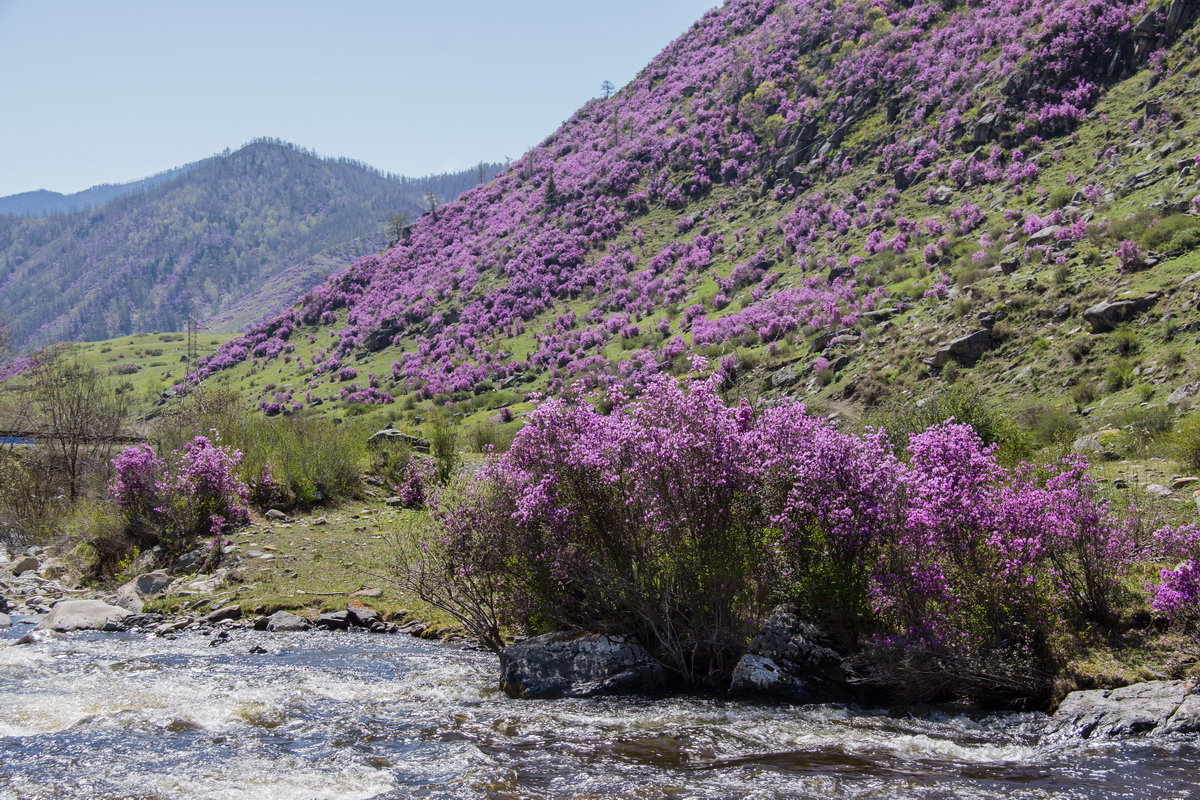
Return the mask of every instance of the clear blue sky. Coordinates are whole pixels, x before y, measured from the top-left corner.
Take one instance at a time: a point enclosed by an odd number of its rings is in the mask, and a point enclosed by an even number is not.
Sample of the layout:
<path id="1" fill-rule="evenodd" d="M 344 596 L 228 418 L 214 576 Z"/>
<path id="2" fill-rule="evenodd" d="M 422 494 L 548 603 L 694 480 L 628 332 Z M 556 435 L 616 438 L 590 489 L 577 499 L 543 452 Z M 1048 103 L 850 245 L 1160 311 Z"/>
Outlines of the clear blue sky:
<path id="1" fill-rule="evenodd" d="M 99 183 L 128 181 L 204 157 L 260 136 L 278 137 L 331 156 L 348 156 L 392 172 L 417 175 L 465 168 L 481 160 L 515 158 L 550 133 L 609 79 L 620 87 L 717 0 L 187 0 L 0 0 L 0 196 L 40 188 L 70 193 Z"/>

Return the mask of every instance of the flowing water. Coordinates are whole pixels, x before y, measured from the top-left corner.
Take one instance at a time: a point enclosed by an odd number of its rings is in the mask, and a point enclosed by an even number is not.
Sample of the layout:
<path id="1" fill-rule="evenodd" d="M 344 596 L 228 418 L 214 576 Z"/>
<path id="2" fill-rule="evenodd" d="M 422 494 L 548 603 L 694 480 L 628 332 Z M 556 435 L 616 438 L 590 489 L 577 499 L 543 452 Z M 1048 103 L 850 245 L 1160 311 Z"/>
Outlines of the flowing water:
<path id="1" fill-rule="evenodd" d="M 492 655 L 402 637 L 327 633 L 291 635 L 235 631 L 228 642 L 215 647 L 201 634 L 171 640 L 139 634 L 80 634 L 30 645 L 0 646 L 0 798 L 221 798 L 340 798 L 1200 798 L 1200 743 L 1187 739 L 1042 749 L 1036 743 L 1044 718 L 1036 714 L 983 716 L 948 714 L 906 718 L 823 706 L 795 707 L 726 702 L 711 699 L 514 701 L 494 690 L 497 671 Z M 9 644 L 29 628 L 19 625 L 2 635 Z"/>

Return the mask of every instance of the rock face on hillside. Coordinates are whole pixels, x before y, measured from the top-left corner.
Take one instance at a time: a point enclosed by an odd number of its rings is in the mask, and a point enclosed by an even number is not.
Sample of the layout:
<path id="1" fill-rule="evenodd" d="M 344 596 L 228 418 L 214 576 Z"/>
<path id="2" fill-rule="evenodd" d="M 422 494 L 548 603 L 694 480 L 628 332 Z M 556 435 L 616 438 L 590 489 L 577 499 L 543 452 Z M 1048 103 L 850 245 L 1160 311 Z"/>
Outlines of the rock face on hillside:
<path id="1" fill-rule="evenodd" d="M 1084 320 L 1090 324 L 1093 332 L 1100 333 L 1113 330 L 1122 323 L 1132 321 L 1152 307 L 1159 299 L 1157 295 L 1149 295 L 1143 297 L 1131 298 L 1099 303 L 1087 308 L 1083 313 Z"/>
<path id="2" fill-rule="evenodd" d="M 546 699 L 565 697 L 592 697 L 606 695 L 653 693 L 662 687 L 665 677 L 662 665 L 656 661 L 637 643 L 625 637 L 573 632 L 557 632 L 537 636 L 504 649 L 501 653 L 501 689 L 513 698 Z"/>
<path id="3" fill-rule="evenodd" d="M 1044 739 L 1050 743 L 1081 739 L 1112 739 L 1140 735 L 1192 734 L 1200 732 L 1200 685 L 1186 681 L 1155 681 L 1136 684 L 1118 689 L 1077 691 L 1068 695 L 1051 719 Z"/>
<path id="4" fill-rule="evenodd" d="M 731 678 L 730 693 L 734 695 L 762 695 L 800 703 L 816 703 L 845 700 L 854 694 L 849 683 L 852 674 L 841 656 L 825 644 L 825 638 L 817 627 L 799 617 L 793 606 L 781 605 L 775 609 L 737 664 Z"/>

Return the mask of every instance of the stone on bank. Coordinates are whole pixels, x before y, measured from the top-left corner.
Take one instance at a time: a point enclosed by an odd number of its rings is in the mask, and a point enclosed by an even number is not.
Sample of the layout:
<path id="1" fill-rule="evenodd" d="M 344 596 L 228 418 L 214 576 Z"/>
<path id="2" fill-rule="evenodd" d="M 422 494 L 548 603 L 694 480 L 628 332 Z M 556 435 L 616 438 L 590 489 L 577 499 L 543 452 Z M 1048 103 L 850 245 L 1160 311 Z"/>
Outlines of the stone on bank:
<path id="1" fill-rule="evenodd" d="M 575 632 L 555 632 L 534 637 L 501 650 L 501 689 L 513 698 L 536 699 L 654 693 L 661 689 L 665 680 L 665 668 L 641 646 L 627 637 Z"/>

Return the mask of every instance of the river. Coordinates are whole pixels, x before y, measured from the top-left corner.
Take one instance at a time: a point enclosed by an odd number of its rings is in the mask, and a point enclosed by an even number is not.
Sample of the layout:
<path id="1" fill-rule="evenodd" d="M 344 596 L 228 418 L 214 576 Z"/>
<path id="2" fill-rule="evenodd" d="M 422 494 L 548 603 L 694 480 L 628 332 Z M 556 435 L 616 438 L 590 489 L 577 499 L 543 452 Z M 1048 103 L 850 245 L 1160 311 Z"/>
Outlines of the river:
<path id="1" fill-rule="evenodd" d="M 1186 798 L 1200 797 L 1200 743 L 1187 739 L 1039 748 L 1036 743 L 1044 718 L 1036 714 L 976 716 L 943 712 L 919 718 L 822 706 L 794 707 L 706 699 L 514 701 L 495 690 L 497 671 L 493 655 L 404 637 L 341 633 L 275 634 L 236 630 L 223 645 L 195 633 L 172 640 L 139 634 L 82 633 L 31 645 L 7 646 L 29 628 L 18 624 L 0 637 L 0 798 L 177 799 L 561 798 Z"/>

